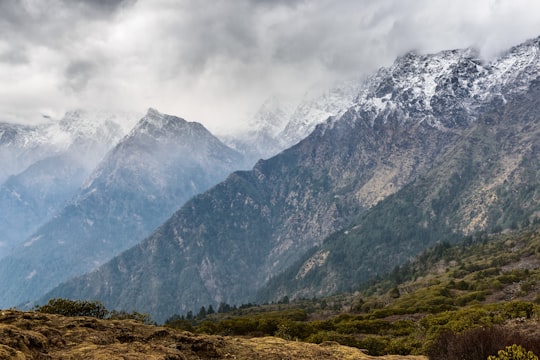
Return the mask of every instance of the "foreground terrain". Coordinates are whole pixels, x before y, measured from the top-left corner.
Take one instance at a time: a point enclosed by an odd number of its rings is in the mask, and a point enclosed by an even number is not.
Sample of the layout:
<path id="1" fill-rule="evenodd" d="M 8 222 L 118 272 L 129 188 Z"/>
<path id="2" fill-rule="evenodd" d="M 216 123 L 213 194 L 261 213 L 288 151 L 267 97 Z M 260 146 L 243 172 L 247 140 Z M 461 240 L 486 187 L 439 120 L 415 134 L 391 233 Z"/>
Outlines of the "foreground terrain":
<path id="1" fill-rule="evenodd" d="M 285 340 L 273 337 L 255 338 L 250 339 L 218 336 L 198 335 L 169 328 L 147 325 L 128 320 L 102 320 L 86 317 L 66 317 L 58 315 L 8 310 L 0 312 L 0 359 L 165 359 L 169 360 L 180 359 L 375 359 L 356 349 L 329 342 L 319 345 Z M 423 357 L 388 356 L 378 359 L 425 359 Z"/>

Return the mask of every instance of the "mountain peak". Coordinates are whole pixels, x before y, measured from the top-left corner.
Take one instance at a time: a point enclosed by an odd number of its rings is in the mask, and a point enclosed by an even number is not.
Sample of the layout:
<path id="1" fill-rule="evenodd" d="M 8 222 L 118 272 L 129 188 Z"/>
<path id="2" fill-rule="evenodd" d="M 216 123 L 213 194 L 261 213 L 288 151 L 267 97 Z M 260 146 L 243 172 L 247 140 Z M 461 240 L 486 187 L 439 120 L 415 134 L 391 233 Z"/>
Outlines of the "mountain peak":
<path id="1" fill-rule="evenodd" d="M 162 137 L 169 137 L 172 135 L 177 135 L 183 133 L 187 127 L 193 127 L 194 123 L 203 128 L 202 125 L 195 123 L 189 122 L 182 118 L 161 113 L 157 110 L 153 108 L 149 108 L 145 116 L 141 118 L 136 126 L 132 131 L 131 135 L 138 134 L 148 134 L 157 138 Z"/>

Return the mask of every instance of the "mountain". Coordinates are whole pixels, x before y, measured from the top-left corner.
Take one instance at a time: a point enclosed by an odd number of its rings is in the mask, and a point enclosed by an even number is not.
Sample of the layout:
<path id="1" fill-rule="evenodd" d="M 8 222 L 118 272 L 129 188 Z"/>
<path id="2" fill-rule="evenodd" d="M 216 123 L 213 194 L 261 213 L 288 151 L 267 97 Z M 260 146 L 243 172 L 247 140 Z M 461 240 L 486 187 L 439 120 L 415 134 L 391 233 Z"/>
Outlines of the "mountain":
<path id="1" fill-rule="evenodd" d="M 69 147 L 78 146 L 93 150 L 86 153 L 88 165 L 85 167 L 92 168 L 101 160 L 103 149 L 108 150 L 133 127 L 137 120 L 136 115 L 129 113 L 116 114 L 100 111 L 77 110 L 68 112 L 59 120 L 49 119 L 40 125 L 26 125 L 7 123 L 0 123 L 0 183 L 4 183 L 9 176 L 17 175 L 33 164 L 44 159 L 64 153 Z M 87 146 L 76 145 L 78 142 L 87 144 Z"/>
<path id="2" fill-rule="evenodd" d="M 437 199 L 448 200 L 444 192 L 460 189 L 459 175 L 436 178 L 441 164 L 449 164 L 449 171 L 460 168 L 450 164 L 468 159 L 468 153 L 490 154 L 477 158 L 481 163 L 508 154 L 496 144 L 520 144 L 507 149 L 515 158 L 506 158 L 491 169 L 498 179 L 510 178 L 515 165 L 535 154 L 536 127 L 527 132 L 527 121 L 534 119 L 536 88 L 534 81 L 540 72 L 540 39 L 534 39 L 514 48 L 490 64 L 479 61 L 473 50 L 452 50 L 429 55 L 408 54 L 398 59 L 391 67 L 382 69 L 364 82 L 354 104 L 341 117 L 334 117 L 319 126 L 305 139 L 274 157 L 257 163 L 252 171 L 235 172 L 225 181 L 188 202 L 147 239 L 91 273 L 63 284 L 46 296 L 97 299 L 116 309 L 137 309 L 150 313 L 159 321 L 174 313 L 184 313 L 208 304 L 248 302 L 254 298 L 257 289 L 301 259 L 302 255 L 314 247 L 332 243 L 327 237 L 372 213 L 365 210 L 385 206 L 381 201 L 403 188 L 429 177 L 436 183 L 427 190 L 434 192 L 432 204 L 436 207 Z M 421 237 L 410 239 L 403 234 L 397 237 L 388 224 L 379 239 L 385 241 L 377 252 L 378 244 L 354 241 L 350 249 L 361 248 L 371 264 L 385 262 L 395 265 L 405 257 L 429 246 L 433 239 L 424 244 Z M 400 225 L 398 220 L 409 215 L 419 224 L 412 231 L 430 223 L 430 218 L 423 219 L 408 206 L 386 207 L 391 214 L 402 214 L 388 223 Z M 488 132 L 485 143 L 494 145 L 492 150 L 467 138 L 471 132 L 481 134 L 490 128 L 474 124 L 496 122 L 495 134 L 507 136 L 507 142 Z M 514 118 L 496 114 L 517 114 L 526 112 L 505 134 L 505 122 Z M 323 264 L 332 253 L 321 252 L 312 264 Z M 464 208 L 462 216 L 473 218 L 477 208 Z M 396 251 L 408 251 L 401 255 L 392 250 L 394 236 L 400 241 Z M 477 222 L 475 229 L 490 229 L 487 223 Z M 429 200 L 429 196 L 422 193 L 410 197 Z M 525 174 L 527 167 L 520 168 L 514 175 Z M 352 251 L 345 259 L 358 260 Z M 359 281 L 377 273 L 375 268 Z M 367 221 L 361 229 L 369 230 L 370 225 Z M 537 206 L 537 200 L 532 198 L 531 207 Z M 443 201 L 437 205 L 448 211 Z M 454 226 L 445 224 L 441 232 Z M 473 162 L 470 166 L 474 169 L 480 164 Z M 475 181 L 485 181 L 479 174 Z M 520 105 L 520 97 L 527 99 Z M 451 178 L 455 183 L 444 183 Z"/>
<path id="3" fill-rule="evenodd" d="M 276 154 L 285 148 L 281 143 L 278 136 L 291 115 L 291 111 L 288 105 L 285 105 L 275 97 L 271 97 L 265 101 L 254 115 L 248 122 L 248 127 L 246 132 L 223 137 L 223 141 L 227 144 L 245 155 L 249 167 L 256 163 L 256 161 L 262 158 L 268 158 Z"/>
<path id="4" fill-rule="evenodd" d="M 267 159 L 290 147 L 306 137 L 315 129 L 316 125 L 322 123 L 330 117 L 342 115 L 354 102 L 360 87 L 360 82 L 356 80 L 338 82 L 328 89 L 323 91 L 312 91 L 305 94 L 295 108 L 274 97 L 267 99 L 248 123 L 248 131 L 224 138 L 225 143 L 246 155 L 250 166 L 260 159 Z"/>
<path id="5" fill-rule="evenodd" d="M 398 192 L 386 198 L 343 229 L 327 238 L 321 246 L 313 249 L 294 265 L 268 283 L 258 294 L 258 301 L 278 300 L 286 295 L 290 298 L 322 296 L 354 290 L 374 278 L 390 271 L 396 266 L 404 263 L 426 248 L 445 241 L 451 242 L 465 236 L 476 237 L 485 232 L 490 233 L 512 229 L 525 228 L 534 223 L 540 223 L 540 94 L 540 80 L 535 80 L 527 93 L 508 97 L 504 103 L 500 101 L 492 104 L 440 159 L 438 163 L 425 174 L 419 177 Z"/>
<path id="6" fill-rule="evenodd" d="M 23 241 L 41 225 L 49 219 L 75 195 L 80 186 L 106 153 L 127 133 L 127 129 L 134 123 L 134 116 L 130 114 L 115 115 L 102 112 L 78 111 L 67 112 L 62 119 L 37 126 L 26 126 L 11 124 L 0 124 L 0 160 L 4 176 L 9 176 L 0 186 L 0 257 L 7 255 L 12 248 Z"/>
<path id="7" fill-rule="evenodd" d="M 223 179 L 244 160 L 238 153 L 224 145 L 200 124 L 191 122 L 150 109 L 133 130 L 117 145 L 108 154 L 88 179 L 76 196 L 52 219 L 42 226 L 11 254 L 0 261 L 0 289 L 0 307 L 10 306 L 36 298 L 64 280 L 91 270 L 141 240 L 170 216 L 179 207 L 192 196 L 207 189 Z"/>
<path id="8" fill-rule="evenodd" d="M 328 89 L 321 92 L 313 90 L 307 93 L 297 107 L 284 127 L 277 136 L 284 149 L 297 143 L 309 135 L 315 128 L 319 124 L 331 117 L 339 117 L 350 107 L 354 104 L 363 83 L 359 80 L 348 80 L 336 83 Z"/>

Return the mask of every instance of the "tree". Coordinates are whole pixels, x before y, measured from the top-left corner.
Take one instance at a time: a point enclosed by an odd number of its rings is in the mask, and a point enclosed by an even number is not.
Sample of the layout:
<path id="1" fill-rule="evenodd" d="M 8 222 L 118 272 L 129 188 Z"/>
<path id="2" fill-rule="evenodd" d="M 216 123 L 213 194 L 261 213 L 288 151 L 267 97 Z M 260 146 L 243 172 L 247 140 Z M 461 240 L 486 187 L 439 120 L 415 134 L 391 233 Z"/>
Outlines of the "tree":
<path id="1" fill-rule="evenodd" d="M 199 311 L 197 315 L 197 319 L 201 319 L 205 318 L 207 314 L 206 310 L 204 306 L 202 306 Z"/>

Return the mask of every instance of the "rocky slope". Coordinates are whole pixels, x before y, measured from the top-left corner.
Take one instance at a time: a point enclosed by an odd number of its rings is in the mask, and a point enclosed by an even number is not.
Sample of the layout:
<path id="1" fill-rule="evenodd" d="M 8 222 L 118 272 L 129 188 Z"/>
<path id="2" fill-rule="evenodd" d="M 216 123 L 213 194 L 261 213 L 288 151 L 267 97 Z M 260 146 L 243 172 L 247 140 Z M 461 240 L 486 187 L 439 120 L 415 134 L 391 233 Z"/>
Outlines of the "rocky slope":
<path id="1" fill-rule="evenodd" d="M 534 81 L 527 93 L 508 97 L 506 103 L 492 104 L 448 151 L 433 168 L 395 194 L 383 200 L 347 227 L 328 238 L 322 246 L 313 250 L 294 266 L 270 282 L 259 294 L 259 301 L 278 300 L 285 295 L 292 298 L 310 296 L 323 296 L 337 292 L 352 291 L 376 276 L 392 270 L 395 266 L 403 263 L 425 248 L 444 241 L 453 241 L 467 235 L 472 236 L 482 232 L 499 232 L 504 230 L 521 228 L 540 221 L 540 128 L 540 81 Z"/>
<path id="2" fill-rule="evenodd" d="M 320 345 L 288 341 L 277 338 L 255 338 L 251 339 L 216 336 L 197 335 L 168 328 L 145 325 L 133 321 L 123 320 L 101 320 L 85 317 L 67 317 L 39 313 L 11 311 L 0 311 L 0 358 L 5 359 L 123 359 L 160 359 L 164 360 L 231 359 L 341 359 L 421 360 L 426 358 L 418 356 L 394 356 L 374 357 L 366 355 L 357 349 L 339 345 L 335 343 L 325 343 Z"/>
<path id="3" fill-rule="evenodd" d="M 481 63 L 470 50 L 448 51 L 430 55 L 409 54 L 396 60 L 393 67 L 382 69 L 364 83 L 355 105 L 340 117 L 332 118 L 318 127 L 303 141 L 267 161 L 259 161 L 252 171 L 234 173 L 224 182 L 187 203 L 150 237 L 92 273 L 64 284 L 47 296 L 100 299 L 110 308 L 133 308 L 150 313 L 159 321 L 174 313 L 184 313 L 212 303 L 240 303 L 253 299 L 256 289 L 300 259 L 306 251 L 322 243 L 327 236 L 357 220 L 364 211 L 405 186 L 426 176 L 436 182 L 435 192 L 444 200 L 445 177 L 440 181 L 429 171 L 441 164 L 466 159 L 470 151 L 483 153 L 483 145 L 467 140 L 471 148 L 458 146 L 472 132 L 489 131 L 489 127 L 474 127 L 478 121 L 504 123 L 506 117 L 497 117 L 497 111 L 517 114 L 521 111 L 517 103 L 512 103 L 513 108 L 493 107 L 523 96 L 537 77 L 540 69 L 539 38 L 514 48 L 493 63 Z M 368 258 L 374 263 L 386 262 L 395 265 L 395 261 L 428 247 L 433 239 L 424 243 L 422 237 L 410 239 L 402 236 L 397 248 L 388 254 L 370 243 Z M 510 147 L 517 152 L 514 163 L 501 162 L 509 166 L 508 178 L 513 164 L 518 164 L 536 153 L 534 130 L 529 134 L 526 123 L 518 121 L 517 132 L 494 132 L 507 137 L 507 143 L 524 145 Z M 483 160 L 511 154 L 496 146 Z M 382 249 L 392 248 L 394 235 L 391 225 Z M 498 144 L 501 139 L 490 135 L 487 142 Z M 314 263 L 324 262 L 326 254 L 320 253 Z M 535 87 L 526 99 L 534 102 Z M 526 116 L 534 116 L 535 107 L 530 107 Z M 392 208 L 406 214 L 409 208 Z M 462 213 L 464 217 L 474 216 L 470 211 Z M 422 227 L 427 218 L 416 221 Z M 487 228 L 487 224 L 479 223 L 479 229 Z M 482 182 L 489 172 L 478 178 Z"/>
<path id="4" fill-rule="evenodd" d="M 91 270 L 141 240 L 169 217 L 180 206 L 192 196 L 207 189 L 223 179 L 244 160 L 238 153 L 224 145 L 201 125 L 163 114 L 151 109 L 132 131 L 112 150 L 87 180 L 75 198 L 52 219 L 41 227 L 10 255 L 0 261 L 0 306 L 13 306 L 25 301 L 34 299 L 66 279 Z"/>

